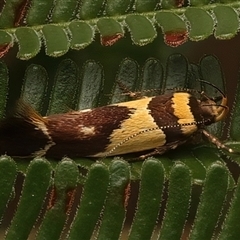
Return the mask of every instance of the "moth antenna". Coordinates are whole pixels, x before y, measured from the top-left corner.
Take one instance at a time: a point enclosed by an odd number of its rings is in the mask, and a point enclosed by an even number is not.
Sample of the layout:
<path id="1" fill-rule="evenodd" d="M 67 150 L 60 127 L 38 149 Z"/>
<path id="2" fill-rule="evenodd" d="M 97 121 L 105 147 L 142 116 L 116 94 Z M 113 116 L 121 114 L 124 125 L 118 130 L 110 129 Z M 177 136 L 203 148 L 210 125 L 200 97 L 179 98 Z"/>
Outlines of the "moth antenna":
<path id="1" fill-rule="evenodd" d="M 158 88 L 154 89 L 155 88 L 151 89 L 144 89 L 140 92 L 145 93 L 158 92 L 160 92 L 164 90 L 162 89 L 156 89 Z"/>
<path id="2" fill-rule="evenodd" d="M 159 92 L 163 90 L 159 89 L 145 89 L 145 90 L 133 92 L 125 93 L 121 94 L 123 95 L 127 95 L 133 98 L 137 98 L 137 99 L 146 97 L 142 94 L 144 93 Z"/>
<path id="3" fill-rule="evenodd" d="M 136 97 L 137 98 L 135 95 L 139 94 L 137 93 L 142 94 L 139 92 L 132 92 L 130 93 L 122 93 L 118 95 L 123 96 L 128 96 L 134 98 Z M 115 94 L 111 93 L 109 94 L 103 94 L 106 96 L 111 97 Z"/>
<path id="4" fill-rule="evenodd" d="M 174 91 L 187 92 L 192 93 L 196 93 L 201 94 L 201 91 L 195 89 L 191 89 L 182 87 L 177 87 L 173 88 L 168 88 L 165 90 Z"/>
<path id="5" fill-rule="evenodd" d="M 198 79 L 198 81 L 206 84 L 211 86 L 217 90 L 222 96 L 223 97 L 225 98 L 226 96 L 222 90 L 212 83 L 204 80 Z"/>
<path id="6" fill-rule="evenodd" d="M 227 111 L 228 109 L 228 107 L 220 104 L 204 104 L 201 106 L 215 106 L 225 108 Z"/>

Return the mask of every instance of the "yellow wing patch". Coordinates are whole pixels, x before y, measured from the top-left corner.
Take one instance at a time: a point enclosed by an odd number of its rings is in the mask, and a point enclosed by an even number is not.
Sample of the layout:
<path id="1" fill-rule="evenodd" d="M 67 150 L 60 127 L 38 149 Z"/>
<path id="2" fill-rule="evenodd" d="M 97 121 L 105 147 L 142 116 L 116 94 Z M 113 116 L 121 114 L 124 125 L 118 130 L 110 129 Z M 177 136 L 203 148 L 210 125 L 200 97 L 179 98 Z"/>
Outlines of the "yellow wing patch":
<path id="1" fill-rule="evenodd" d="M 104 152 L 106 153 L 110 152 L 109 156 L 112 155 L 118 155 L 133 152 L 137 152 L 157 148 L 155 147 L 163 146 L 166 142 L 164 133 L 161 129 L 157 129 L 153 131 L 144 132 L 132 138 L 130 137 L 142 131 L 152 128 L 158 128 L 157 124 L 154 121 L 148 109 L 148 105 L 152 98 L 147 98 L 125 103 L 114 104 L 120 106 L 125 106 L 129 108 L 134 108 L 132 113 L 130 117 L 121 124 L 121 126 L 113 131 L 109 138 L 111 142 L 107 148 Z M 103 153 L 100 153 L 94 156 L 103 156 Z M 123 144 L 118 145 L 123 142 Z"/>
<path id="2" fill-rule="evenodd" d="M 179 118 L 178 123 L 180 124 L 184 124 L 191 123 L 195 122 L 195 120 L 189 105 L 189 99 L 191 95 L 189 93 L 183 92 L 173 93 L 173 99 L 172 97 L 173 103 L 174 115 Z M 190 125 L 188 126 L 182 126 L 181 129 L 184 134 L 189 135 L 197 131 L 197 125 Z"/>

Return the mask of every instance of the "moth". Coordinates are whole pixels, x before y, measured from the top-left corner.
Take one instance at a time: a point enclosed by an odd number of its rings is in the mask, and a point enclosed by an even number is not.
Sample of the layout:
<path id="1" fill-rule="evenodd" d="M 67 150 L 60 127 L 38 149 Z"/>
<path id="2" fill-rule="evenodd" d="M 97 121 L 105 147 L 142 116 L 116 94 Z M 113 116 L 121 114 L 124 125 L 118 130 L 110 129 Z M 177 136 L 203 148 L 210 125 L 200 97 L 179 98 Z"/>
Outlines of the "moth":
<path id="1" fill-rule="evenodd" d="M 222 143 L 205 129 L 206 126 L 213 124 L 224 119 L 228 111 L 226 95 L 218 88 L 214 85 L 204 81 L 200 81 L 210 85 L 217 90 L 220 96 L 213 98 L 209 97 L 205 93 L 192 90 L 178 90 L 171 93 L 124 102 L 96 108 L 53 115 L 43 117 L 38 114 L 29 106 L 24 103 L 18 104 L 17 111 L 11 116 L 5 119 L 0 122 L 0 154 L 5 154 L 18 157 L 27 157 L 44 156 L 59 159 L 66 156 L 71 158 L 78 157 L 86 157 L 101 158 L 145 151 L 149 151 L 145 154 L 140 156 L 140 159 L 145 159 L 146 157 L 158 154 L 162 154 L 185 143 L 195 135 L 201 133 L 205 136 L 219 148 L 227 149 L 230 152 L 234 151 Z"/>

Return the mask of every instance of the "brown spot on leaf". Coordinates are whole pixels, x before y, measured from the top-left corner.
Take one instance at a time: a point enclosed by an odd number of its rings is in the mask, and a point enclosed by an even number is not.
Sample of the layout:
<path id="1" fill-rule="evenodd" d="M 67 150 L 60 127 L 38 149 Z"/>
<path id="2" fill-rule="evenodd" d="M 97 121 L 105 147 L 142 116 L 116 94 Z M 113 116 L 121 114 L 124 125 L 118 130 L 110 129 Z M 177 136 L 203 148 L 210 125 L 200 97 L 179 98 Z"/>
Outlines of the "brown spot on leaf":
<path id="1" fill-rule="evenodd" d="M 124 200 L 124 207 L 125 209 L 128 205 L 129 200 L 131 191 L 131 187 L 130 183 L 128 183 L 125 189 Z"/>
<path id="2" fill-rule="evenodd" d="M 54 186 L 53 186 L 50 191 L 49 201 L 48 203 L 47 210 L 49 210 L 54 207 L 55 203 L 56 203 L 57 195 L 56 187 Z"/>
<path id="3" fill-rule="evenodd" d="M 0 58 L 4 57 L 12 46 L 12 43 L 10 43 L 6 44 L 0 45 Z"/>
<path id="4" fill-rule="evenodd" d="M 184 5 L 184 0 L 176 0 L 175 2 L 176 6 L 180 8 L 181 7 Z"/>
<path id="5" fill-rule="evenodd" d="M 30 0 L 25 0 L 23 1 L 16 7 L 15 12 L 14 26 L 16 27 L 26 25 L 26 23 L 24 21 L 28 10 L 30 6 Z"/>
<path id="6" fill-rule="evenodd" d="M 104 46 L 110 46 L 117 42 L 117 41 L 123 37 L 123 34 L 121 33 L 116 33 L 115 35 L 107 36 L 102 36 L 101 39 L 101 44 Z"/>
<path id="7" fill-rule="evenodd" d="M 76 187 L 75 189 L 67 190 L 66 195 L 66 204 L 65 211 L 67 215 L 69 215 L 71 211 L 74 201 L 76 194 Z"/>
<path id="8" fill-rule="evenodd" d="M 165 32 L 164 36 L 164 40 L 166 44 L 172 47 L 176 47 L 181 45 L 186 42 L 188 38 L 188 34 L 187 30 L 178 30 L 176 31 L 169 31 Z"/>

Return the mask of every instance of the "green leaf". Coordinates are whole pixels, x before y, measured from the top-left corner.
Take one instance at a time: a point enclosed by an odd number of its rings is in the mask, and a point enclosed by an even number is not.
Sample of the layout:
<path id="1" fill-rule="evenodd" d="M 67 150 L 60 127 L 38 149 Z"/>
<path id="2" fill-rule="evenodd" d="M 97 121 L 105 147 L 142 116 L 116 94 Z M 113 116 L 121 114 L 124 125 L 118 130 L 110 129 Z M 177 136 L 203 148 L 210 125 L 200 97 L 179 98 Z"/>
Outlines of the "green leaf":
<path id="1" fill-rule="evenodd" d="M 136 91 L 137 87 L 138 75 L 138 65 L 134 60 L 130 59 L 124 59 L 120 65 L 119 68 L 116 78 L 117 82 L 120 78 L 121 79 L 121 83 L 128 89 L 125 90 L 132 91 Z M 122 94 L 123 90 L 119 88 L 120 87 L 116 84 L 115 84 L 111 98 L 111 103 L 123 102 L 128 100 L 128 97 Z"/>
<path id="2" fill-rule="evenodd" d="M 13 196 L 11 196 L 14 185 L 15 180 L 17 175 L 17 171 L 16 164 L 10 157 L 4 156 L 0 156 L 0 170 L 1 168 L 0 175 L 0 190 L 1 188 L 0 197 L 0 218 L 2 218 L 2 216 L 6 209 L 7 204 L 11 198 Z"/>
<path id="3" fill-rule="evenodd" d="M 164 0 L 161 2 L 161 6 L 165 9 L 177 8 L 178 6 L 178 2 L 177 2 L 173 0 Z M 181 3 L 179 3 L 180 5 L 181 7 Z"/>
<path id="4" fill-rule="evenodd" d="M 57 70 L 54 83 L 52 90 L 52 97 L 51 95 L 48 111 L 48 115 L 53 114 L 67 112 L 71 109 L 75 109 L 76 107 L 76 97 L 79 91 L 78 89 L 79 87 L 79 81 L 78 70 L 76 64 L 72 60 L 68 59 L 67 59 L 63 61 L 62 61 Z"/>
<path id="5" fill-rule="evenodd" d="M 160 161 L 153 159 L 148 159 L 143 163 L 141 175 L 142 180 L 140 186 L 140 190 L 137 209 L 133 222 L 130 234 L 128 239 L 130 240 L 137 239 L 141 240 L 150 239 L 156 223 L 160 207 L 163 187 L 164 179 L 164 170 L 162 165 Z"/>
<path id="6" fill-rule="evenodd" d="M 139 15 L 128 15 L 125 20 L 128 26 L 130 31 L 131 37 L 134 43 L 141 46 L 145 45 L 153 41 L 157 34 L 157 33 L 153 25 L 149 19 L 143 16 Z"/>
<path id="7" fill-rule="evenodd" d="M 143 90 L 157 90 L 156 93 L 163 93 L 163 88 L 164 90 L 163 83 L 164 85 L 163 72 L 163 68 L 159 60 L 157 59 L 151 58 L 146 61 L 143 67 L 142 81 L 142 85 L 141 88 L 143 92 L 143 94 L 147 96 L 149 95 L 147 91 L 146 92 Z"/>
<path id="8" fill-rule="evenodd" d="M 58 0 L 55 4 L 54 8 L 52 12 L 52 18 L 53 22 L 57 22 L 55 23 L 70 21 L 73 17 L 75 15 L 73 15 L 78 3 L 77 2 L 76 0 Z"/>
<path id="9" fill-rule="evenodd" d="M 214 163 L 208 168 L 205 182 L 202 195 L 201 196 L 200 202 L 194 223 L 194 225 L 189 239 L 210 239 L 212 236 L 220 214 L 221 214 L 221 210 L 224 203 L 228 185 L 228 173 L 224 165 L 218 163 Z"/>
<path id="10" fill-rule="evenodd" d="M 13 44 L 13 36 L 10 34 L 4 31 L 0 30 L 0 43 L 1 47 L 3 45 L 9 44 Z"/>
<path id="11" fill-rule="evenodd" d="M 80 92 L 80 96 L 78 100 L 78 109 L 89 109 L 97 107 L 99 105 L 100 97 L 103 85 L 103 71 L 102 66 L 101 66 L 97 63 L 94 61 L 89 61 L 83 66 L 82 73 L 82 83 Z"/>
<path id="12" fill-rule="evenodd" d="M 124 0 L 126 1 L 118 0 L 108 0 L 106 6 L 106 11 L 108 15 L 112 16 L 116 15 L 120 15 L 125 14 L 130 7 L 131 1 L 132 0 Z"/>
<path id="13" fill-rule="evenodd" d="M 51 167 L 48 161 L 40 158 L 36 158 L 30 163 L 26 173 L 26 175 L 23 186 L 22 195 L 19 202 L 18 207 L 10 226 L 7 232 L 6 237 L 7 240 L 16 239 L 27 239 L 28 236 L 36 220 L 39 215 L 44 200 L 46 196 L 46 193 L 50 183 L 51 175 Z"/>
<path id="14" fill-rule="evenodd" d="M 154 11 L 154 10 L 156 7 L 158 3 L 158 0 L 140 0 L 136 1 L 135 5 L 136 11 L 140 13 L 141 12 L 147 12 Z"/>
<path id="15" fill-rule="evenodd" d="M 71 229 L 68 238 L 71 239 L 90 239 L 93 233 L 94 228 L 100 215 L 101 211 L 103 208 L 109 182 L 109 172 L 107 168 L 101 163 L 93 164 L 89 170 L 88 174 L 84 188 L 81 201 L 80 202 L 80 206 L 77 212 L 74 220 L 70 229 Z"/>
<path id="16" fill-rule="evenodd" d="M 234 103 L 231 118 L 229 132 L 229 136 L 231 140 L 240 142 L 240 133 L 239 135 L 240 129 L 240 123 L 239 125 L 240 117 L 240 82 L 240 78 L 239 78 L 237 87 L 236 92 L 235 100 Z"/>
<path id="17" fill-rule="evenodd" d="M 110 183 L 109 187 L 102 220 L 98 235 L 98 240 L 113 239 L 117 239 L 121 232 L 122 227 L 125 216 L 126 206 L 128 198 L 128 190 L 130 177 L 130 173 L 128 164 L 124 161 L 120 160 L 114 160 L 110 166 Z"/>
<path id="18" fill-rule="evenodd" d="M 30 28 L 25 28 L 18 28 L 15 33 L 16 37 L 18 41 L 19 47 L 19 51 L 17 57 L 18 57 L 23 60 L 27 60 L 35 56 L 39 52 L 41 47 L 41 43 L 37 32 Z"/>
<path id="19" fill-rule="evenodd" d="M 164 12 L 164 11 L 162 12 L 158 12 L 156 15 L 156 20 L 158 24 L 162 27 L 164 33 L 166 33 L 172 31 L 186 31 L 186 25 L 185 23 L 177 14 L 169 12 Z"/>
<path id="20" fill-rule="evenodd" d="M 166 12 L 162 11 L 163 12 L 158 12 L 156 15 L 156 20 L 158 24 L 162 29 L 162 31 L 164 35 L 164 40 L 166 44 L 175 47 L 182 44 L 187 41 L 188 34 L 186 24 L 182 18 L 178 15 L 174 13 L 170 12 Z"/>
<path id="21" fill-rule="evenodd" d="M 172 152 L 170 155 L 170 161 L 173 160 L 176 162 L 180 161 L 186 165 L 191 171 L 192 178 L 194 183 L 196 184 L 200 184 L 201 185 L 206 177 L 206 170 L 202 163 L 196 158 L 193 156 L 192 152 L 188 151 L 190 150 L 186 148 L 183 148 L 181 152 Z"/>
<path id="22" fill-rule="evenodd" d="M 240 233 L 239 225 L 240 217 L 240 180 L 239 178 L 237 186 L 235 190 L 234 196 L 232 200 L 230 208 L 224 223 L 222 231 L 218 239 L 221 240 L 226 240 L 224 239 L 233 240 L 237 239 Z"/>
<path id="23" fill-rule="evenodd" d="M 29 104 L 38 112 L 43 113 L 44 107 L 44 100 L 47 94 L 48 82 L 48 76 L 46 70 L 42 66 L 34 64 L 28 66 L 25 72 L 24 80 L 22 90 L 22 99 L 23 99 Z"/>
<path id="24" fill-rule="evenodd" d="M 80 13 L 80 18 L 85 20 L 88 19 L 96 18 L 102 7 L 103 3 L 103 1 L 101 0 L 83 0 L 81 4 Z"/>
<path id="25" fill-rule="evenodd" d="M 0 82 L 0 119 L 2 119 L 5 115 L 6 106 L 7 102 L 8 92 L 8 80 L 9 82 L 8 70 L 6 64 L 2 62 L 0 62 L 0 77 L 1 81 Z"/>
<path id="26" fill-rule="evenodd" d="M 204 5 L 209 4 L 209 1 L 207 0 L 191 0 L 191 5 L 194 6 L 200 6 Z"/>
<path id="27" fill-rule="evenodd" d="M 70 45 L 68 37 L 66 32 L 65 29 L 55 25 L 45 25 L 42 30 L 44 35 L 45 45 L 46 50 L 46 54 L 50 56 L 56 57 L 60 56 L 64 54 L 68 51 Z"/>
<path id="28" fill-rule="evenodd" d="M 109 18 L 102 18 L 97 22 L 97 26 L 101 35 L 101 41 L 102 45 L 109 46 L 116 42 L 116 41 L 124 35 L 124 32 L 122 27 L 120 23 L 119 24 L 116 20 Z"/>
<path id="29" fill-rule="evenodd" d="M 47 55 L 55 57 L 61 56 L 67 52 L 69 48 L 76 49 L 83 49 L 92 42 L 99 29 L 101 35 L 100 42 L 105 46 L 109 46 L 114 44 L 121 38 L 129 35 L 122 30 L 127 26 L 134 44 L 141 46 L 148 44 L 154 40 L 158 34 L 162 34 L 156 27 L 161 27 L 163 31 L 165 43 L 170 46 L 176 47 L 186 42 L 189 38 L 195 41 L 203 40 L 214 33 L 214 36 L 219 39 L 228 39 L 235 36 L 239 28 L 239 17 L 237 13 L 240 5 L 238 1 L 222 1 L 209 5 L 209 1 L 195 0 L 190 3 L 177 2 L 173 0 L 162 1 L 160 6 L 158 1 L 145 1 L 141 0 L 134 2 L 127 0 L 84 0 L 80 2 L 75 0 L 59 1 L 32 0 L 31 2 L 24 0 L 9 0 L 2 3 L 2 7 L 0 10 L 0 43 L 4 41 L 8 48 L 12 47 L 14 38 L 19 46 L 19 51 L 17 55 L 20 59 L 28 59 L 36 55 L 41 47 L 41 42 L 44 42 L 45 51 Z M 25 30 L 26 35 L 22 34 Z"/>
<path id="30" fill-rule="evenodd" d="M 75 21 L 77 22 L 71 22 L 69 26 L 69 29 L 71 33 L 71 38 L 70 47 L 77 50 L 82 49 L 89 45 L 93 40 L 94 36 L 94 31 L 89 24 L 79 21 Z"/>
<path id="31" fill-rule="evenodd" d="M 157 239 L 180 239 L 182 234 L 182 230 L 184 226 L 188 212 L 189 205 L 191 194 L 191 176 L 189 168 L 185 165 L 181 163 L 176 163 L 173 167 L 170 174 L 169 183 L 168 199 L 165 213 L 159 238 Z"/>
<path id="32" fill-rule="evenodd" d="M 11 1 L 6 1 L 5 4 L 4 8 L 2 10 L 0 17 L 0 28 L 9 28 L 13 26 L 14 26 L 14 24 L 16 12 L 19 8 L 21 5 L 21 1 L 15 0 L 9 0 Z"/>
<path id="33" fill-rule="evenodd" d="M 168 59 L 166 71 L 166 77 L 164 85 L 163 84 L 165 90 L 172 90 L 175 88 L 185 88 L 187 84 L 187 79 L 188 63 L 186 59 L 183 55 L 179 54 L 172 54 L 174 55 L 170 55 Z"/>
<path id="34" fill-rule="evenodd" d="M 30 26 L 39 25 L 43 24 L 47 22 L 47 18 L 54 2 L 54 0 L 46 0 L 48 1 L 40 0 L 32 0 L 31 2 L 31 6 L 28 11 L 27 18 L 27 22 Z"/>
<path id="35" fill-rule="evenodd" d="M 199 161 L 204 167 L 206 169 L 216 162 L 221 161 L 224 163 L 223 158 L 222 160 L 219 156 L 219 153 L 216 152 L 215 149 L 209 147 L 201 146 L 202 147 L 197 147 L 193 150 L 193 154 Z M 235 187 L 235 182 L 232 174 L 229 174 L 229 182 L 228 189 L 231 189 Z M 205 180 L 205 177 L 204 178 Z"/>
<path id="36" fill-rule="evenodd" d="M 236 35 L 238 31 L 239 27 L 239 23 L 238 14 L 233 8 L 226 6 L 216 6 L 214 9 L 214 13 L 216 17 L 217 26 L 216 29 L 215 34 L 216 38 L 221 39 L 229 39 Z"/>
<path id="37" fill-rule="evenodd" d="M 213 19 L 209 13 L 203 9 L 190 7 L 190 8 L 187 9 L 185 14 L 190 24 L 190 28 L 189 37 L 192 41 L 197 41 L 202 40 L 210 36 L 213 32 L 214 27 L 214 23 Z"/>
<path id="38" fill-rule="evenodd" d="M 55 170 L 54 185 L 52 192 L 53 196 L 52 197 L 52 204 L 46 213 L 37 235 L 36 239 L 59 239 L 64 226 L 64 224 L 70 211 L 72 206 L 72 202 L 74 198 L 75 191 L 73 190 L 77 187 L 78 174 L 78 170 L 77 166 L 74 161 L 70 160 L 71 159 L 64 158 L 57 166 Z"/>

